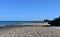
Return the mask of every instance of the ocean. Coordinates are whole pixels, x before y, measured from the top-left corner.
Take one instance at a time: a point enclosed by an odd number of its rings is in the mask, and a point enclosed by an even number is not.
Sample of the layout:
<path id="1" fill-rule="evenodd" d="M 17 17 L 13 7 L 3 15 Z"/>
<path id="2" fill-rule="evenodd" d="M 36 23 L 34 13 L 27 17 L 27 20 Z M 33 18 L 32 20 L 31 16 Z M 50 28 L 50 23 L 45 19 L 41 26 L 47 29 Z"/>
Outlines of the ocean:
<path id="1" fill-rule="evenodd" d="M 0 21 L 0 26 L 11 25 L 12 24 L 16 24 L 27 23 L 31 23 L 33 22 L 23 21 Z"/>
<path id="2" fill-rule="evenodd" d="M 14 24 L 21 24 L 28 23 L 32 23 L 36 21 L 0 21 L 0 26 L 2 26 Z"/>
<path id="3" fill-rule="evenodd" d="M 4 26 L 14 24 L 22 24 L 29 23 L 38 22 L 42 22 L 40 21 L 0 21 L 0 26 Z M 50 28 L 60 29 L 60 25 L 59 27 L 55 26 L 57 27 L 54 26 L 50 26 Z"/>

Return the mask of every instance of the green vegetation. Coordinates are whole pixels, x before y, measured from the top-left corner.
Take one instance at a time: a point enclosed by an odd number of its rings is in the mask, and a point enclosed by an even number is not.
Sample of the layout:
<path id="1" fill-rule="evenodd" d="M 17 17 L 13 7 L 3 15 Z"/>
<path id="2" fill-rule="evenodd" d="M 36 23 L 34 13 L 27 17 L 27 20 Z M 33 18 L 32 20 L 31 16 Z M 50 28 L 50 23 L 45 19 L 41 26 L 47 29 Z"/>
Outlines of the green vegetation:
<path id="1" fill-rule="evenodd" d="M 48 22 L 48 23 L 52 25 L 50 26 L 60 26 L 60 17 L 59 17 L 57 18 L 56 18 L 52 20 L 47 20 L 49 19 L 44 20 L 44 22 Z"/>

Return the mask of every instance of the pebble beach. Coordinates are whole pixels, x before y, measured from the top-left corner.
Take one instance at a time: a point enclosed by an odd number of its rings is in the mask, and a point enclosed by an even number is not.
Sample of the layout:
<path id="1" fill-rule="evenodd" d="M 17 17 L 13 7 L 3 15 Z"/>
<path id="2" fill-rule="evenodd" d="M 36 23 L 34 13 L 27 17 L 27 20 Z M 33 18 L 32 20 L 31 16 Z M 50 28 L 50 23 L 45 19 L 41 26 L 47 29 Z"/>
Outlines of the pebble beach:
<path id="1" fill-rule="evenodd" d="M 28 27 L 29 26 L 25 27 L 10 27 L 0 28 L 0 37 L 60 37 L 60 30 L 58 29 L 47 27 L 35 27 L 37 26 L 30 27 L 32 26 Z"/>

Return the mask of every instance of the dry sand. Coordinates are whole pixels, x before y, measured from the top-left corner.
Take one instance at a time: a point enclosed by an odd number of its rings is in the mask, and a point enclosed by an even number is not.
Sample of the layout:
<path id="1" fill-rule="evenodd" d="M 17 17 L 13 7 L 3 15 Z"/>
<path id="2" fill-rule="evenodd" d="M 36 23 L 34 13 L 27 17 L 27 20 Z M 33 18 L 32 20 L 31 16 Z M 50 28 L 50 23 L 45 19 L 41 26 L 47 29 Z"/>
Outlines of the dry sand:
<path id="1" fill-rule="evenodd" d="M 29 26 L 31 27 L 10 27 L 4 28 L 0 28 L 0 37 L 60 37 L 60 30 L 52 28 L 46 27 L 33 27 Z"/>

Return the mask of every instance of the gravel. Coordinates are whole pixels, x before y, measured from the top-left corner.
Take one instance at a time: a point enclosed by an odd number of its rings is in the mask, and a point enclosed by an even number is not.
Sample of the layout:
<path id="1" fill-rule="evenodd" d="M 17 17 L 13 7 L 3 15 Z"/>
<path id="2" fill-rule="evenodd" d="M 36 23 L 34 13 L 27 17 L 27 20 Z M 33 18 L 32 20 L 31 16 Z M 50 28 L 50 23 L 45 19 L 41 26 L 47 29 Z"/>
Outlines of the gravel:
<path id="1" fill-rule="evenodd" d="M 51 28 L 47 27 L 33 27 L 29 26 L 31 27 L 12 27 L 0 28 L 0 37 L 60 37 L 60 30 L 58 29 Z"/>

